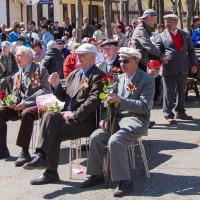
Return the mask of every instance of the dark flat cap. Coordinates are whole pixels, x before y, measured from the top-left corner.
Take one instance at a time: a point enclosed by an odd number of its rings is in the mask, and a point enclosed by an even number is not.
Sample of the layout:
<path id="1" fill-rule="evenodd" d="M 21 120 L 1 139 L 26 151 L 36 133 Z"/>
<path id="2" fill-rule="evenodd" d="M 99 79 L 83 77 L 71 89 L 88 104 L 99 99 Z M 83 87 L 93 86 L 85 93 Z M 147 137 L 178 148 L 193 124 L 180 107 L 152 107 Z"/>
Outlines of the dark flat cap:
<path id="1" fill-rule="evenodd" d="M 118 46 L 118 42 L 116 40 L 112 39 L 108 39 L 106 40 L 99 45 L 102 47 L 106 45 L 111 45 Z"/>
<path id="2" fill-rule="evenodd" d="M 64 40 L 60 39 L 56 39 L 55 42 L 58 43 L 63 43 L 64 44 L 65 43 Z"/>
<path id="3" fill-rule="evenodd" d="M 41 16 L 40 21 L 42 20 L 46 20 L 46 17 L 42 17 Z"/>

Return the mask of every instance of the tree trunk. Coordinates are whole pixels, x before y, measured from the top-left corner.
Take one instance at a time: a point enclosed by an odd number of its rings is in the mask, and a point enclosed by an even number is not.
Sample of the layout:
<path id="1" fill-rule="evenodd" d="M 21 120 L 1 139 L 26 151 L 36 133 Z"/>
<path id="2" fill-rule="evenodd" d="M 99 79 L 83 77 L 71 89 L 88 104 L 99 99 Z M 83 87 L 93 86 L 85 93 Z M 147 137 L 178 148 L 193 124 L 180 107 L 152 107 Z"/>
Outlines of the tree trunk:
<path id="1" fill-rule="evenodd" d="M 82 16 L 82 12 L 83 8 L 82 4 L 82 0 L 76 0 L 76 31 L 77 29 L 76 36 L 76 41 L 79 43 L 81 43 L 82 33 L 82 20 L 83 22 Z"/>
<path id="2" fill-rule="evenodd" d="M 105 27 L 105 32 L 108 39 L 112 39 L 113 38 L 111 26 L 111 0 L 103 0 L 104 17 Z"/>
<path id="3" fill-rule="evenodd" d="M 143 11 L 142 4 L 141 0 L 137 0 L 138 5 L 139 15 L 142 16 L 143 15 Z"/>
<path id="4" fill-rule="evenodd" d="M 121 0 L 120 1 L 120 21 L 123 22 L 124 16 L 124 9 L 123 2 L 125 1 Z"/>
<path id="5" fill-rule="evenodd" d="M 183 28 L 183 23 L 182 10 L 182 0 L 178 0 L 178 13 L 180 21 L 180 26 L 182 30 Z"/>
<path id="6" fill-rule="evenodd" d="M 153 8 L 152 1 L 153 0 L 148 0 L 148 8 L 152 9 Z"/>
<path id="7" fill-rule="evenodd" d="M 173 8 L 173 13 L 177 15 L 178 14 L 177 7 L 177 0 L 171 0 Z"/>
<path id="8" fill-rule="evenodd" d="M 187 10 L 187 29 L 190 34 L 191 32 L 191 26 L 192 12 L 193 14 L 192 7 L 192 1 L 194 0 L 186 0 Z"/>
<path id="9" fill-rule="evenodd" d="M 164 0 L 160 0 L 158 1 L 159 3 L 159 23 L 162 23 L 163 25 L 164 22 L 163 18 L 164 14 Z"/>

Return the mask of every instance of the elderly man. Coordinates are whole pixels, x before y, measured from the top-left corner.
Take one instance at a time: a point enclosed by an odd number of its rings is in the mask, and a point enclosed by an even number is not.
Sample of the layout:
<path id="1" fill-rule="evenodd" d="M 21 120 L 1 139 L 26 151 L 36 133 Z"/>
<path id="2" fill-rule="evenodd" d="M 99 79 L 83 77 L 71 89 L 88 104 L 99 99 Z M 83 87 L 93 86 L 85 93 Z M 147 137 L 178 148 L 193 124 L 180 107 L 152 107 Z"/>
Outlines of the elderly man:
<path id="1" fill-rule="evenodd" d="M 116 69 L 120 69 L 118 70 L 121 71 L 121 69 L 119 61 L 118 62 L 119 57 L 117 53 L 119 49 L 117 41 L 116 41 L 113 39 L 108 39 L 101 43 L 100 46 L 101 46 L 103 50 L 103 54 L 105 59 L 105 61 L 100 64 L 99 67 L 99 68 L 107 74 L 113 74 Z M 113 70 L 114 68 L 114 72 Z"/>
<path id="2" fill-rule="evenodd" d="M 77 64 L 81 67 L 73 72 L 67 77 L 67 87 L 66 92 L 59 84 L 59 77 L 57 73 L 54 73 L 50 76 L 49 81 L 54 89 L 54 93 L 59 100 L 66 102 L 63 112 L 59 113 L 48 113 L 43 116 L 41 124 L 40 134 L 37 147 L 38 156 L 35 159 L 24 166 L 25 169 L 30 169 L 47 168 L 43 175 L 42 175 L 30 181 L 32 185 L 37 185 L 51 183 L 59 180 L 57 169 L 59 160 L 60 145 L 63 140 L 72 140 L 83 137 L 88 137 L 95 129 L 95 112 L 98 108 L 100 104 L 99 94 L 102 91 L 103 85 L 100 79 L 106 75 L 99 69 L 95 65 L 96 56 L 97 50 L 95 46 L 91 44 L 84 44 L 77 48 L 75 52 L 78 56 Z"/>
<path id="3" fill-rule="evenodd" d="M 32 50 L 27 47 L 21 46 L 17 47 L 16 56 L 16 60 L 20 70 L 16 73 L 14 77 L 13 96 L 14 106 L 1 106 L 0 113 L 0 159 L 10 156 L 7 146 L 7 140 L 6 142 L 7 134 L 7 121 L 11 120 L 12 121 L 21 120 L 21 123 L 18 135 L 17 142 L 18 147 L 19 146 L 23 148 L 18 158 L 15 163 L 16 166 L 20 166 L 27 162 L 31 159 L 28 149 L 31 138 L 34 120 L 38 119 L 38 115 L 36 103 L 36 97 L 39 95 L 50 93 L 51 87 L 48 81 L 48 74 L 46 68 L 40 66 L 32 62 L 33 54 Z"/>
<path id="4" fill-rule="evenodd" d="M 104 181 L 103 172 L 103 163 L 104 147 L 108 144 L 111 159 L 110 161 L 111 175 L 112 181 L 119 181 L 119 184 L 114 193 L 115 198 L 125 195 L 133 189 L 133 183 L 130 175 L 127 150 L 128 145 L 132 144 L 132 142 L 143 135 L 146 135 L 148 129 L 151 107 L 153 102 L 154 90 L 154 79 L 138 68 L 138 63 L 142 56 L 136 49 L 123 47 L 119 51 L 120 61 L 122 69 L 124 73 L 120 75 L 116 78 L 116 89 L 115 93 L 107 94 L 106 100 L 108 104 L 114 104 L 117 112 L 116 117 L 115 133 L 112 135 L 106 132 L 108 122 L 105 120 L 100 121 L 100 129 L 98 129 L 91 135 L 90 144 L 90 150 L 87 170 L 87 174 L 91 175 L 88 180 L 82 183 L 82 188 L 87 188 L 101 183 Z"/>
<path id="5" fill-rule="evenodd" d="M 139 68 L 146 72 L 147 70 L 147 65 L 149 61 L 149 56 L 150 54 L 155 56 L 159 58 L 163 63 L 166 63 L 167 61 L 165 57 L 164 59 L 164 56 L 159 50 L 151 41 L 150 37 L 152 36 L 152 29 L 157 22 L 157 12 L 151 9 L 148 9 L 144 11 L 143 16 L 138 19 L 142 22 L 135 28 L 135 29 L 132 36 L 131 45 L 134 48 L 138 49 L 139 51 L 142 55 L 142 57 L 139 63 Z"/>
<path id="6" fill-rule="evenodd" d="M 185 112 L 185 89 L 186 85 L 187 77 L 191 69 L 191 73 L 197 73 L 197 62 L 194 49 L 193 44 L 189 35 L 184 31 L 177 28 L 178 21 L 178 17 L 174 14 L 164 15 L 166 30 L 160 34 L 157 42 L 157 46 L 160 50 L 166 56 L 168 60 L 167 64 L 163 66 L 163 111 L 165 119 L 171 124 L 176 123 L 176 120 L 174 118 L 174 114 L 172 111 L 174 107 L 174 99 L 175 95 L 177 96 L 176 100 L 175 111 L 176 113 L 175 118 L 185 120 L 193 120 L 192 116 L 188 116 Z M 189 67 L 191 63 L 191 68 Z"/>

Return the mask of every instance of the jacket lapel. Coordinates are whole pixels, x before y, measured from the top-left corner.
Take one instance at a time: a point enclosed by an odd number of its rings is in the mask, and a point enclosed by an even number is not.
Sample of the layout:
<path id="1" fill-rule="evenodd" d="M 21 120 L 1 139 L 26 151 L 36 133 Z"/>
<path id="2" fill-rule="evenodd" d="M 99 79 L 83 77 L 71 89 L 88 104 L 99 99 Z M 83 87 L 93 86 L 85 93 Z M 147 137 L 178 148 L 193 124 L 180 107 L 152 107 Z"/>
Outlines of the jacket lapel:
<path id="1" fill-rule="evenodd" d="M 169 41 L 169 44 L 170 42 L 177 51 L 178 49 L 176 47 L 176 46 L 173 41 L 169 31 L 168 32 L 167 28 L 165 32 L 167 41 Z"/>
<path id="2" fill-rule="evenodd" d="M 140 71 L 138 68 L 137 70 L 131 81 L 131 83 L 138 85 L 140 77 Z M 127 98 L 128 98 L 128 97 L 132 91 L 126 91 L 125 96 L 123 97 Z"/>

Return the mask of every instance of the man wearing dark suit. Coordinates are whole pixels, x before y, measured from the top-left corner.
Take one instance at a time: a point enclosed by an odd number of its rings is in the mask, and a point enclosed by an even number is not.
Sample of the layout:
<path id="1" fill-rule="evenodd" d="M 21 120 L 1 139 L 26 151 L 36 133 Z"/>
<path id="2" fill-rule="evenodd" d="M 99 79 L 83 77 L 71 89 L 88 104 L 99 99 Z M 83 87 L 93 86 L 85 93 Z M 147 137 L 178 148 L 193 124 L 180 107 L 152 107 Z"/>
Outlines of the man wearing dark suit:
<path id="1" fill-rule="evenodd" d="M 72 35 L 73 26 L 70 24 L 69 17 L 65 17 L 64 19 L 63 30 L 63 35 L 65 35 L 69 38 L 73 36 Z"/>
<path id="2" fill-rule="evenodd" d="M 189 35 L 184 31 L 177 28 L 178 20 L 178 16 L 171 14 L 168 15 L 164 16 L 165 20 L 165 24 L 167 29 L 163 32 L 159 34 L 159 37 L 157 42 L 157 46 L 162 53 L 166 56 L 168 60 L 167 64 L 163 65 L 163 111 L 165 119 L 171 124 L 176 123 L 176 119 L 189 120 L 193 120 L 192 116 L 188 116 L 185 112 L 185 92 L 187 77 L 190 71 L 190 67 L 192 73 L 197 73 L 197 61 L 193 44 L 191 39 Z M 172 111 L 174 107 L 174 99 L 177 95 L 175 109 L 176 116 Z"/>
<path id="3" fill-rule="evenodd" d="M 108 39 L 101 43 L 100 46 L 101 46 L 103 50 L 103 54 L 105 59 L 105 61 L 104 61 L 99 65 L 99 69 L 100 69 L 106 73 L 107 74 L 113 74 L 118 70 L 122 73 L 121 67 L 119 61 L 119 57 L 117 53 L 119 48 L 118 45 L 117 41 L 116 41 L 113 39 Z"/>
<path id="4" fill-rule="evenodd" d="M 95 46 L 91 44 L 84 44 L 77 48 L 75 52 L 78 56 L 77 64 L 81 67 L 80 68 L 72 72 L 67 79 L 67 85 L 66 92 L 59 84 L 59 77 L 57 73 L 54 73 L 50 76 L 49 81 L 53 87 L 54 93 L 59 100 L 66 102 L 63 112 L 59 113 L 51 112 L 53 113 L 46 113 L 42 118 L 39 138 L 37 148 L 38 155 L 35 159 L 24 166 L 25 169 L 31 169 L 46 168 L 44 174 L 30 181 L 32 185 L 37 185 L 51 183 L 59 180 L 59 176 L 57 170 L 59 159 L 60 143 L 65 140 L 72 140 L 83 137 L 88 137 L 95 129 L 95 112 L 100 105 L 101 101 L 99 95 L 103 88 L 103 84 L 100 79 L 106 75 L 103 72 L 95 66 L 95 63 L 97 50 Z"/>
<path id="5" fill-rule="evenodd" d="M 117 76 L 116 81 L 116 89 L 113 93 L 106 95 L 106 100 L 108 104 L 113 104 L 116 109 L 116 121 L 114 133 L 110 135 L 108 129 L 108 121 L 105 119 L 99 122 L 100 128 L 93 132 L 90 138 L 90 149 L 87 170 L 87 174 L 91 175 L 88 180 L 82 183 L 82 188 L 88 188 L 100 184 L 104 182 L 103 169 L 103 159 L 105 146 L 108 145 L 110 156 L 110 163 L 111 177 L 112 181 L 119 181 L 119 184 L 114 193 L 114 197 L 120 197 L 125 195 L 133 189 L 133 183 L 131 179 L 129 168 L 128 155 L 127 149 L 129 145 L 143 135 L 147 135 L 148 125 L 149 125 L 150 111 L 152 106 L 154 94 L 154 79 L 138 68 L 138 64 L 139 60 L 142 56 L 137 50 L 132 48 L 122 47 L 119 51 L 121 66 L 124 73 Z"/>
<path id="6" fill-rule="evenodd" d="M 0 158 L 4 158 L 10 156 L 7 146 L 6 137 L 7 139 L 7 126 L 6 122 L 10 120 L 12 121 L 21 120 L 21 123 L 16 144 L 23 148 L 18 158 L 15 162 L 15 166 L 21 166 L 26 162 L 30 161 L 31 157 L 28 151 L 32 133 L 34 120 L 38 119 L 38 113 L 36 103 L 36 97 L 39 95 L 46 94 L 51 92 L 51 87 L 48 81 L 48 74 L 46 68 L 42 67 L 32 62 L 33 54 L 31 49 L 27 47 L 21 46 L 17 48 L 16 55 L 16 60 L 18 65 L 20 69 L 14 76 L 14 83 L 12 97 L 16 105 L 12 106 L 2 106 L 0 110 Z"/>
<path id="7" fill-rule="evenodd" d="M 61 39 L 63 35 L 63 28 L 58 25 L 58 21 L 55 21 L 54 24 L 53 28 L 53 32 L 54 40 L 59 39 Z"/>

